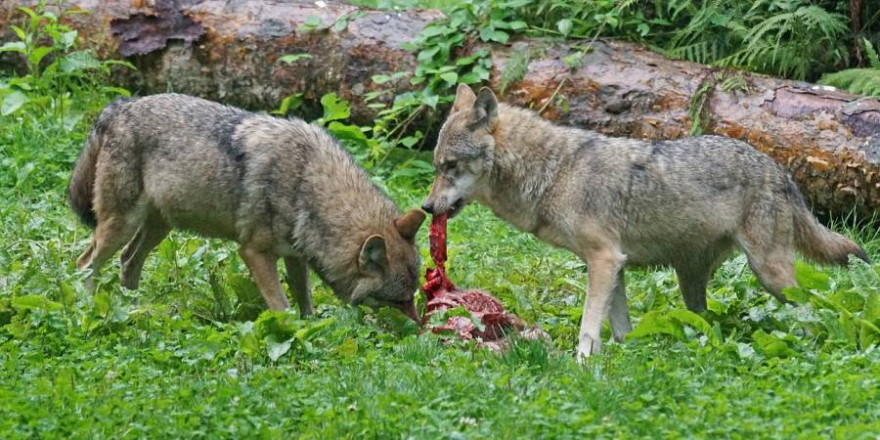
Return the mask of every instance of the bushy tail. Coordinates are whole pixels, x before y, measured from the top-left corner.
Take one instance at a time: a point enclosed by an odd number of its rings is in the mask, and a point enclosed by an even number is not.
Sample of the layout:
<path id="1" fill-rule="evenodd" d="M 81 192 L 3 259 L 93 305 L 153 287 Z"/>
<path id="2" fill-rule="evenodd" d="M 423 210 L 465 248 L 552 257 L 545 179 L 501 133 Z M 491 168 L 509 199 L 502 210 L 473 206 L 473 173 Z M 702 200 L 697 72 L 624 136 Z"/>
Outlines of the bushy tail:
<path id="1" fill-rule="evenodd" d="M 85 225 L 94 229 L 97 225 L 97 220 L 94 208 L 94 194 L 96 175 L 95 176 L 98 154 L 114 115 L 121 108 L 126 104 L 133 101 L 133 98 L 119 98 L 112 102 L 103 109 L 93 126 L 89 136 L 75 164 L 74 169 L 68 188 L 68 200 L 71 207 Z"/>
<path id="2" fill-rule="evenodd" d="M 97 221 L 93 206 L 96 164 L 100 145 L 94 129 L 86 142 L 76 162 L 68 189 L 68 202 L 83 224 L 93 229 L 97 226 Z"/>
<path id="3" fill-rule="evenodd" d="M 832 231 L 819 223 L 806 206 L 801 195 L 797 192 L 798 199 L 794 201 L 794 223 L 795 243 L 798 250 L 807 258 L 818 263 L 845 266 L 848 262 L 848 256 L 852 255 L 870 264 L 870 259 L 866 253 L 860 246 L 841 234 Z"/>

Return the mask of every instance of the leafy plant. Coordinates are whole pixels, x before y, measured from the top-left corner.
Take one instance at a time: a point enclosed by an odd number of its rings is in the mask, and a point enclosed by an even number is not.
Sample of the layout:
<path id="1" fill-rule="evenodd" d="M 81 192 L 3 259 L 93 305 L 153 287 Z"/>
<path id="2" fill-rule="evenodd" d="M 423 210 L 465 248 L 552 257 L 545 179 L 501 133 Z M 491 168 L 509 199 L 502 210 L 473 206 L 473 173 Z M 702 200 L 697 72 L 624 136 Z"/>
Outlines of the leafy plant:
<path id="1" fill-rule="evenodd" d="M 18 53 L 26 67 L 27 74 L 0 82 L 0 116 L 7 116 L 22 112 L 51 112 L 68 131 L 81 120 L 87 112 L 98 108 L 98 102 L 81 102 L 92 95 L 83 91 L 95 89 L 108 96 L 129 94 L 126 89 L 104 86 L 103 82 L 109 74 L 112 66 L 134 67 L 127 62 L 114 60 L 99 60 L 88 50 L 76 50 L 78 32 L 59 21 L 59 16 L 46 9 L 46 1 L 42 0 L 34 9 L 24 6 L 17 7 L 26 17 L 24 27 L 10 25 L 18 41 L 5 42 L 0 48 L 0 52 Z M 61 16 L 77 13 L 73 11 L 62 11 Z"/>
<path id="2" fill-rule="evenodd" d="M 824 75 L 820 80 L 820 84 L 828 85 L 844 89 L 853 93 L 869 96 L 880 96 L 880 57 L 874 47 L 869 40 L 865 39 L 864 43 L 866 56 L 870 64 L 870 68 L 862 68 L 848 69 L 838 72 Z"/>

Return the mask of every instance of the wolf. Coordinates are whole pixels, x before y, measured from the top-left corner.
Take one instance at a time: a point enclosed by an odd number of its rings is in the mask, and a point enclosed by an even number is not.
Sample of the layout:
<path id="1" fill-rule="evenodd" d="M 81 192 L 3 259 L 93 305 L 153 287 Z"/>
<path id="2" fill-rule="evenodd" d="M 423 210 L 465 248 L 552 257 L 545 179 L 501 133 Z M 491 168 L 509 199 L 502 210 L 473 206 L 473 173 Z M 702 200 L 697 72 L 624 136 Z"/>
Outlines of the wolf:
<path id="1" fill-rule="evenodd" d="M 454 215 L 472 200 L 484 205 L 504 220 L 550 244 L 571 251 L 588 265 L 588 289 L 580 326 L 577 353 L 581 359 L 601 349 L 600 330 L 607 316 L 614 340 L 622 341 L 631 328 L 624 284 L 625 266 L 672 266 L 676 272 L 686 307 L 698 313 L 706 309 L 706 288 L 717 267 L 737 248 L 743 251 L 761 284 L 774 296 L 784 302 L 783 289 L 797 285 L 794 272 L 795 249 L 817 263 L 847 265 L 849 255 L 869 261 L 863 249 L 849 239 L 822 226 L 810 212 L 796 184 L 776 162 L 744 142 L 715 135 L 654 142 L 605 136 L 593 131 L 555 125 L 531 111 L 499 103 L 491 90 L 483 87 L 477 96 L 470 87 L 460 84 L 451 110 L 440 132 L 434 153 L 435 181 L 422 208 L 429 213 Z"/>
<path id="2" fill-rule="evenodd" d="M 82 222 L 96 230 L 89 246 L 77 261 L 77 266 L 93 275 L 124 245 L 121 257 L 121 285 L 136 290 L 146 257 L 174 227 L 205 236 L 233 240 L 240 244 L 238 251 L 270 309 L 285 309 L 290 306 L 278 278 L 277 261 L 283 258 L 289 286 L 304 316 L 314 311 L 307 278 L 309 267 L 345 302 L 375 307 L 392 306 L 419 322 L 412 297 L 418 288 L 420 260 L 414 238 L 426 215 L 417 209 L 401 214 L 391 199 L 372 183 L 363 168 L 322 128 L 297 119 L 279 119 L 180 94 L 161 94 L 132 99 L 121 99 L 110 104 L 100 113 L 76 162 L 68 190 L 69 203 Z"/>

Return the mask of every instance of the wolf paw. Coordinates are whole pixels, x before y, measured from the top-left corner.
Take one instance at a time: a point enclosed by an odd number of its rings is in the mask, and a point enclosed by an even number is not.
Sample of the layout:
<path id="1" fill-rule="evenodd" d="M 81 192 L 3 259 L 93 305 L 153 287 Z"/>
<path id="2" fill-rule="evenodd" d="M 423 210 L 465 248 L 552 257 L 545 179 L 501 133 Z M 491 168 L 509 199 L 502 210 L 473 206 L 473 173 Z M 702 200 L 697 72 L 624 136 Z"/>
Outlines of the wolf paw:
<path id="1" fill-rule="evenodd" d="M 577 354 L 578 363 L 584 363 L 589 356 L 597 354 L 601 351 L 601 340 L 598 338 L 594 338 L 587 335 L 582 335 L 579 342 Z"/>
<path id="2" fill-rule="evenodd" d="M 137 290 L 139 283 L 139 274 L 133 274 L 127 267 L 123 267 L 120 277 L 120 281 L 121 285 L 127 289 L 132 290 Z"/>

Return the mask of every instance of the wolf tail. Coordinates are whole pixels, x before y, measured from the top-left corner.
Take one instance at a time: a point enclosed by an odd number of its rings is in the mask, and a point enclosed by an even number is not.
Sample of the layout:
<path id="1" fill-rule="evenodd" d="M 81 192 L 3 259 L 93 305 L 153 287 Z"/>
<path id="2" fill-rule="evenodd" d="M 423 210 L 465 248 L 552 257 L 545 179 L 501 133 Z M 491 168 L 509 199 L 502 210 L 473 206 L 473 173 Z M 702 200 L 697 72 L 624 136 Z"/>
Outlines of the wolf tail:
<path id="1" fill-rule="evenodd" d="M 93 229 L 97 226 L 97 220 L 94 208 L 94 192 L 96 176 L 96 165 L 101 145 L 103 143 L 104 133 L 116 108 L 131 99 L 124 98 L 115 100 L 102 111 L 94 125 L 75 164 L 74 169 L 68 188 L 68 202 L 83 224 Z"/>
<path id="2" fill-rule="evenodd" d="M 796 247 L 807 258 L 818 263 L 845 266 L 848 262 L 848 257 L 852 255 L 870 264 L 870 259 L 864 250 L 857 244 L 843 235 L 832 231 L 821 224 L 809 210 L 800 192 L 789 177 L 789 184 L 795 197 L 793 201 L 794 215 L 794 230 Z"/>
<path id="3" fill-rule="evenodd" d="M 93 229 L 97 226 L 97 221 L 93 206 L 96 163 L 100 146 L 94 129 L 89 136 L 76 162 L 68 188 L 68 202 L 83 224 Z"/>

